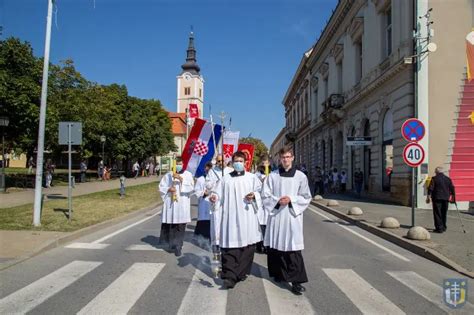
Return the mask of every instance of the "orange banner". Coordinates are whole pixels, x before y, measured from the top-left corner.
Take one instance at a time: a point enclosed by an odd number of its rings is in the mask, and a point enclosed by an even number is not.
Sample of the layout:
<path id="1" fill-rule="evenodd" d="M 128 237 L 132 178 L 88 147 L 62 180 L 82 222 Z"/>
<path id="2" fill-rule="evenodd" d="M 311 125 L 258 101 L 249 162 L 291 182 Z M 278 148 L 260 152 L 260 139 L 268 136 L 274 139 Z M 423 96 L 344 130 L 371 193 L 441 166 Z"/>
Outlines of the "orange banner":
<path id="1" fill-rule="evenodd" d="M 252 163 L 253 159 L 254 151 L 254 146 L 253 144 L 243 143 L 239 143 L 238 150 L 239 151 L 243 152 L 246 156 L 245 167 L 245 169 L 247 172 L 251 170 Z"/>

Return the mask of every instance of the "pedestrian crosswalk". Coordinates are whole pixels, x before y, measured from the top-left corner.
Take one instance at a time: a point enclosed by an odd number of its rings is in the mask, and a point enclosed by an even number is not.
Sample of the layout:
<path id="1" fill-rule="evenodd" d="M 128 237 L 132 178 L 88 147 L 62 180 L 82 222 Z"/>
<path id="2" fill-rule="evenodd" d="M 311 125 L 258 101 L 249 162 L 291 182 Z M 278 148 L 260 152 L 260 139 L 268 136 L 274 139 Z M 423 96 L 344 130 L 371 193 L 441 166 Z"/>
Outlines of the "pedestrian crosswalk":
<path id="1" fill-rule="evenodd" d="M 168 278 L 170 273 L 176 273 L 176 266 L 170 264 L 154 262 L 132 262 L 116 274 L 99 290 L 92 289 L 98 283 L 89 281 L 86 285 L 79 286 L 79 280 L 87 275 L 91 278 L 101 271 L 97 267 L 106 267 L 110 262 L 76 260 L 59 268 L 18 290 L 0 299 L 0 314 L 26 314 L 42 304 L 55 299 L 61 299 L 61 292 L 67 288 L 77 286 L 74 290 L 82 304 L 74 311 L 80 314 L 126 314 L 139 303 L 146 303 L 141 298 L 149 290 L 156 292 L 170 289 L 170 279 L 177 279 L 175 274 Z M 411 312 L 403 305 L 398 305 L 369 282 L 373 280 L 365 279 L 357 270 L 349 269 L 322 268 L 318 271 L 312 270 L 313 274 L 319 272 L 338 288 L 341 296 L 334 296 L 334 290 L 329 295 L 324 287 L 313 286 L 316 295 L 323 296 L 317 300 L 327 300 L 337 304 L 339 299 L 348 299 L 362 314 L 403 314 Z M 178 314 L 226 314 L 230 308 L 229 297 L 233 294 L 239 294 L 238 288 L 230 291 L 221 289 L 221 281 L 212 278 L 209 266 L 203 264 L 197 266 L 193 273 L 189 273 L 190 279 L 182 282 L 187 287 L 182 295 L 176 296 L 176 300 L 168 301 L 154 299 L 152 303 L 179 303 Z M 252 276 L 262 281 L 264 293 L 268 303 L 268 314 L 311 314 L 322 313 L 317 302 L 311 299 L 311 293 L 295 297 L 284 285 L 275 283 L 269 279 L 266 267 L 258 264 L 258 272 Z M 400 294 L 415 295 L 421 300 L 427 301 L 433 307 L 449 313 L 451 310 L 443 302 L 443 294 L 441 283 L 437 284 L 413 271 L 391 271 L 384 271 L 384 281 L 393 281 L 392 285 L 404 288 Z M 474 314 L 474 306 L 469 302 L 459 311 L 466 314 Z M 96 290 L 95 296 L 81 299 L 81 289 L 84 296 L 88 296 L 85 290 Z M 61 313 L 61 310 L 52 310 L 51 313 Z M 247 281 L 237 286 L 249 285 Z"/>

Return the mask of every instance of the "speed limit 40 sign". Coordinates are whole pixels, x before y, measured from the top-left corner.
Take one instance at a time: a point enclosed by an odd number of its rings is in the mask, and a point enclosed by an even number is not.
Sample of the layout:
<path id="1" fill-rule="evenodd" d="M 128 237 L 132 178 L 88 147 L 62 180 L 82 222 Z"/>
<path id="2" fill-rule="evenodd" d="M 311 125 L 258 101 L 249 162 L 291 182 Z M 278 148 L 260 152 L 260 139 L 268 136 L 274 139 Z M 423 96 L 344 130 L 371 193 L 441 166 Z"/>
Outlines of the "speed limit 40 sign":
<path id="1" fill-rule="evenodd" d="M 406 164 L 411 167 L 416 167 L 423 163 L 423 162 L 425 158 L 425 152 L 422 146 L 416 143 L 410 143 L 405 146 L 405 147 L 403 151 L 403 157 Z"/>

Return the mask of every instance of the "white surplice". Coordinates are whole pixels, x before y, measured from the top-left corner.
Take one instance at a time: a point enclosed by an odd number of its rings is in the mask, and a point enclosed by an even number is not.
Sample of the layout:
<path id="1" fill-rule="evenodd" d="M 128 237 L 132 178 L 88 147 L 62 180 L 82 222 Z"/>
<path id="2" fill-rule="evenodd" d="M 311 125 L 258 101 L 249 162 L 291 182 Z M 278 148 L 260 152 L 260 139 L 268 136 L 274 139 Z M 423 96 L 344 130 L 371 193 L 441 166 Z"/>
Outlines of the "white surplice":
<path id="1" fill-rule="evenodd" d="M 212 204 L 209 200 L 209 196 L 204 196 L 206 189 L 210 194 L 215 188 L 217 180 L 213 177 L 209 175 L 199 177 L 196 181 L 194 192 L 195 195 L 198 199 L 198 221 L 207 220 L 211 220 Z"/>
<path id="2" fill-rule="evenodd" d="M 293 178 L 280 176 L 278 169 L 269 175 L 264 184 L 263 194 L 264 206 L 269 212 L 264 242 L 264 245 L 280 251 L 296 251 L 304 249 L 303 224 L 303 211 L 309 206 L 311 199 L 311 195 L 306 175 L 297 169 Z M 291 205 L 275 208 L 278 205 L 279 199 L 284 196 L 288 196 L 291 201 Z"/>
<path id="3" fill-rule="evenodd" d="M 163 176 L 159 184 L 159 191 L 163 202 L 162 219 L 162 223 L 174 224 L 191 222 L 191 213 L 190 198 L 194 190 L 194 181 L 193 176 L 189 171 L 185 171 L 180 175 L 184 178 L 181 184 L 178 180 L 173 180 L 173 173 L 169 172 Z M 167 191 L 171 186 L 176 188 L 177 201 L 173 201 L 172 194 Z"/>
<path id="4" fill-rule="evenodd" d="M 262 240 L 258 218 L 258 209 L 261 208 L 261 199 L 260 194 L 262 184 L 255 174 L 247 172 L 240 176 L 233 176 L 234 172 L 224 176 L 222 180 L 219 181 L 215 191 L 218 197 L 219 209 L 222 213 L 220 228 L 220 240 L 219 245 L 224 248 L 239 248 L 254 244 Z M 245 196 L 250 193 L 254 193 L 255 197 L 255 206 L 245 200 Z"/>
<path id="5" fill-rule="evenodd" d="M 258 212 L 258 216 L 260 225 L 267 225 L 267 223 L 270 211 L 269 213 L 268 209 L 264 206 L 265 201 L 263 198 L 262 201 L 261 207 Z M 263 173 L 260 172 L 256 172 L 255 174 L 260 181 L 262 182 L 261 197 L 263 197 L 264 182 L 265 182 L 267 176 Z"/>

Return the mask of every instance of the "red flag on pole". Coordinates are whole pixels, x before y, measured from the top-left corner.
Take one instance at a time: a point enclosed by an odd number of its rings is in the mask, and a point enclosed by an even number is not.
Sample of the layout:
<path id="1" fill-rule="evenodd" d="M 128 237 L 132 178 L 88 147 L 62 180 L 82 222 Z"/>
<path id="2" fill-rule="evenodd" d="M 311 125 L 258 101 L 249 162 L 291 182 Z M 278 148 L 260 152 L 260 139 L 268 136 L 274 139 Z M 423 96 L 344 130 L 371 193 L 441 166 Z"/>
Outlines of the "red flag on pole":
<path id="1" fill-rule="evenodd" d="M 246 171 L 250 171 L 251 169 L 253 159 L 254 151 L 254 145 L 252 144 L 244 143 L 240 143 L 238 147 L 238 151 L 240 151 L 244 153 L 246 155 L 245 168 Z"/>
<path id="2" fill-rule="evenodd" d="M 197 104 L 189 104 L 189 117 L 192 118 L 199 118 L 199 110 Z"/>

